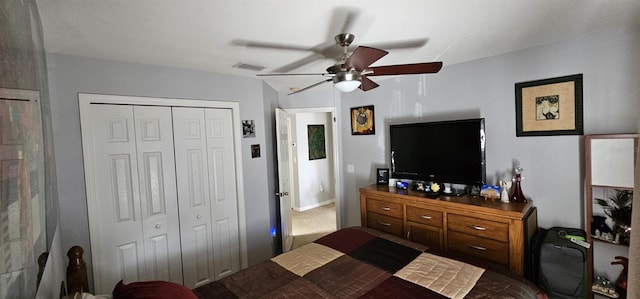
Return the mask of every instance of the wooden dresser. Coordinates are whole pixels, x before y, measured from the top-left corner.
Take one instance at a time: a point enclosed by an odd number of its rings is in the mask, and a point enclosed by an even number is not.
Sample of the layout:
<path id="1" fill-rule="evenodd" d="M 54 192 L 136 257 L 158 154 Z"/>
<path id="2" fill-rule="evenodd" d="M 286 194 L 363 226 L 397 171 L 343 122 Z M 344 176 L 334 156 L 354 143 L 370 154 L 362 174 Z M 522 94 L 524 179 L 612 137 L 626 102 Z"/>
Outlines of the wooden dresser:
<path id="1" fill-rule="evenodd" d="M 527 277 L 530 271 L 530 243 L 537 229 L 537 209 L 530 203 L 502 203 L 498 200 L 494 201 L 484 199 L 480 197 L 462 196 L 441 196 L 435 199 L 427 198 L 423 192 L 398 189 L 384 185 L 371 185 L 360 189 L 361 221 L 363 226 L 379 230 L 446 251 L 456 251 L 509 267 L 510 272 Z"/>

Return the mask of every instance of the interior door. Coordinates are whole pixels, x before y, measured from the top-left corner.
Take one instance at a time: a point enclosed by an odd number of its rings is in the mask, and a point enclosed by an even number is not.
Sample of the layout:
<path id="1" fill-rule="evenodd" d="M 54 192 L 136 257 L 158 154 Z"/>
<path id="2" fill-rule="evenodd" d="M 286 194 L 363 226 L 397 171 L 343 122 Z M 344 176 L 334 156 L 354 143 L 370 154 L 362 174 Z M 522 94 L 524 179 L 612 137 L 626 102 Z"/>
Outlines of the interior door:
<path id="1" fill-rule="evenodd" d="M 99 293 L 108 293 L 121 278 L 126 283 L 144 280 L 165 280 L 182 283 L 182 270 L 180 256 L 180 240 L 178 235 L 177 204 L 175 197 L 175 180 L 173 176 L 173 143 L 170 107 L 138 107 L 123 105 L 94 105 L 91 109 L 91 150 L 94 166 L 90 171 L 94 189 L 88 199 L 94 270 L 95 290 Z"/>
<path id="2" fill-rule="evenodd" d="M 278 162 L 277 161 L 279 184 L 277 194 L 280 200 L 281 230 L 283 251 L 286 252 L 291 249 L 293 241 L 292 227 L 291 202 L 289 195 L 290 189 L 290 167 L 289 163 L 290 159 L 289 144 L 289 121 L 287 117 L 287 113 L 283 109 L 275 108 L 276 120 L 276 135 Z"/>
<path id="3" fill-rule="evenodd" d="M 240 269 L 240 249 L 238 207 L 236 185 L 235 153 L 233 142 L 232 114 L 230 109 L 210 109 L 205 110 L 206 137 L 209 171 L 209 190 L 212 224 L 215 278 L 217 280 L 232 274 Z"/>
<path id="4" fill-rule="evenodd" d="M 134 106 L 137 161 L 141 213 L 142 219 L 145 255 L 145 279 L 171 281 L 177 283 L 183 282 L 180 254 L 180 231 L 178 219 L 178 210 L 176 186 L 171 107 Z"/>
<path id="5" fill-rule="evenodd" d="M 239 224 L 237 209 L 237 200 L 235 160 L 231 111 L 227 109 L 211 109 L 184 107 L 173 107 L 175 148 L 182 245 L 182 254 L 184 269 L 184 285 L 190 288 L 194 288 L 229 275 L 240 269 L 240 257 Z"/>
<path id="6" fill-rule="evenodd" d="M 211 231 L 211 216 L 208 192 L 209 192 L 209 178 L 205 132 L 204 109 L 175 107 L 173 111 L 176 169 L 178 181 L 177 186 L 179 201 L 181 236 L 183 246 L 182 253 L 184 272 L 184 285 L 191 288 L 203 285 L 212 281 L 215 275 L 213 260 L 213 243 Z"/>

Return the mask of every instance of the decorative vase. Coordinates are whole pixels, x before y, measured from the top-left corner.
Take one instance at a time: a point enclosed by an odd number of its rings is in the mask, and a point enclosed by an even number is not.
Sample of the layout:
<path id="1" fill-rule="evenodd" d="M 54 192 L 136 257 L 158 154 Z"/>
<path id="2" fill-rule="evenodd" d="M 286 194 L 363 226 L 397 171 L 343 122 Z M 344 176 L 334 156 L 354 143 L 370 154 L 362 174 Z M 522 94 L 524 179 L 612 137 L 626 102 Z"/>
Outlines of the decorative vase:
<path id="1" fill-rule="evenodd" d="M 523 169 L 519 167 L 515 168 L 516 175 L 514 180 L 515 182 L 514 190 L 510 198 L 511 203 L 512 202 L 516 202 L 524 203 L 528 202 L 522 191 L 521 186 L 521 173 Z"/>

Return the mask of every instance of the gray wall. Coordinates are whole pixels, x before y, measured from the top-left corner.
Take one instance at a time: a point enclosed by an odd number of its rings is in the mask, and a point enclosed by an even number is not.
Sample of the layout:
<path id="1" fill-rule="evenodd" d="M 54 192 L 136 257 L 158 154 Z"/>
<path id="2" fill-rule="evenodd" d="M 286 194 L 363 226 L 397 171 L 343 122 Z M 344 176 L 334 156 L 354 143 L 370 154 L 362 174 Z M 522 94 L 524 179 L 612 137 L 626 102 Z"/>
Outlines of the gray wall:
<path id="1" fill-rule="evenodd" d="M 404 76 L 390 78 L 372 77 L 381 86 L 365 93 L 360 91 L 345 94 L 320 88 L 289 96 L 280 93 L 279 104 L 288 107 L 315 107 L 319 105 L 336 103 L 340 133 L 342 189 L 339 196 L 342 200 L 340 214 L 342 227 L 360 224 L 359 187 L 375 183 L 375 168 L 388 166 L 388 124 L 399 122 L 443 120 L 482 117 L 486 120 L 487 149 L 486 156 L 488 184 L 496 184 L 499 179 L 511 175 L 514 163 L 519 163 L 524 169 L 523 193 L 538 207 L 539 226 L 547 228 L 554 226 L 585 227 L 583 136 L 515 137 L 515 83 L 583 73 L 584 134 L 605 134 L 637 132 L 640 112 L 640 51 L 640 27 L 631 29 L 619 29 L 591 34 L 582 37 L 461 64 L 447 65 L 437 74 Z M 594 247 L 595 274 L 615 279 L 621 268 L 608 264 L 615 255 L 627 256 L 626 247 L 598 243 Z M 376 135 L 354 136 L 350 134 L 349 108 L 374 104 Z M 355 173 L 346 173 L 346 165 L 354 165 Z"/>
<path id="2" fill-rule="evenodd" d="M 624 133 L 637 132 L 640 94 L 640 51 L 640 27 L 634 30 L 614 30 L 467 63 L 445 66 L 440 73 L 433 75 L 405 76 L 382 81 L 376 80 L 382 86 L 365 94 L 358 92 L 342 95 L 342 109 L 348 111 L 349 107 L 371 104 L 375 105 L 376 136 L 351 136 L 347 128 L 342 128 L 343 164 L 355 164 L 355 174 L 344 173 L 344 217 L 346 225 L 358 225 L 360 221 L 358 195 L 358 188 L 375 182 L 374 170 L 381 165 L 388 165 L 387 139 L 389 123 L 403 121 L 434 120 L 479 117 L 485 118 L 487 142 L 486 155 L 488 183 L 494 184 L 505 175 L 510 175 L 514 161 L 524 168 L 523 192 L 538 208 L 539 225 L 546 228 L 554 226 L 583 227 L 585 222 L 583 137 L 577 136 L 515 137 L 515 106 L 514 83 L 583 73 L 584 134 Z M 626 256 L 628 248 L 599 243 L 594 246 L 595 274 L 615 279 L 621 268 L 608 264 L 616 254 Z M 348 115 L 342 114 L 341 122 L 349 124 Z"/>
<path id="3" fill-rule="evenodd" d="M 89 232 L 84 178 L 78 100 L 78 92 L 87 93 L 229 101 L 240 103 L 240 119 L 254 120 L 256 125 L 256 137 L 242 139 L 242 150 L 249 264 L 254 264 L 272 256 L 273 246 L 270 234 L 270 228 L 274 223 L 272 217 L 274 210 L 270 196 L 273 186 L 272 174 L 271 151 L 272 146 L 269 110 L 276 100 L 276 93 L 269 87 L 264 85 L 260 80 L 216 75 L 208 73 L 179 69 L 92 59 L 51 53 L 47 56 L 50 85 L 54 140 L 56 141 L 55 153 L 56 157 L 60 208 L 60 224 L 63 248 L 79 245 L 85 248 L 85 259 L 91 264 Z M 250 153 L 250 144 L 260 144 L 262 157 L 252 159 Z"/>
<path id="4" fill-rule="evenodd" d="M 583 138 L 578 136 L 515 137 L 515 83 L 581 73 L 583 77 L 584 133 L 589 134 L 636 132 L 640 91 L 638 80 L 640 76 L 640 27 L 635 30 L 615 30 L 466 63 L 444 67 L 437 75 L 402 76 L 378 82 L 381 86 L 366 93 L 358 92 L 343 94 L 341 102 L 343 111 L 355 106 L 370 104 L 375 105 L 376 136 L 351 136 L 347 129 L 342 130 L 344 164 L 355 164 L 355 180 L 345 180 L 344 187 L 346 203 L 345 220 L 348 225 L 359 225 L 358 188 L 374 182 L 375 165 L 388 165 L 387 139 L 389 123 L 403 121 L 434 120 L 479 117 L 485 118 L 487 142 L 486 157 L 488 183 L 494 184 L 506 174 L 510 175 L 515 160 L 524 168 L 522 190 L 538 208 L 539 224 L 544 227 L 557 226 L 581 227 L 584 223 Z M 348 115 L 342 114 L 343 122 L 348 123 Z"/>

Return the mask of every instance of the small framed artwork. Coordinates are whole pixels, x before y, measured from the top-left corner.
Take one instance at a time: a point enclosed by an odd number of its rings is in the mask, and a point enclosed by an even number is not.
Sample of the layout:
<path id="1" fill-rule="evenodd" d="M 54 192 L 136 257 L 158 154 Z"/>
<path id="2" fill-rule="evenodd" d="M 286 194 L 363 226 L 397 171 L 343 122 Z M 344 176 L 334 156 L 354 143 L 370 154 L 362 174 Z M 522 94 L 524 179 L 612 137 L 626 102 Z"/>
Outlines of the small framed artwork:
<path id="1" fill-rule="evenodd" d="M 252 145 L 251 146 L 251 157 L 254 158 L 259 158 L 261 156 L 260 151 L 260 145 L 258 144 L 254 144 Z"/>
<path id="2" fill-rule="evenodd" d="M 352 135 L 371 135 L 375 134 L 374 111 L 374 105 L 358 107 L 351 108 L 351 131 Z"/>
<path id="3" fill-rule="evenodd" d="M 385 184 L 385 185 L 389 183 L 389 169 L 387 168 L 377 168 L 377 184 L 381 185 Z"/>
<path id="4" fill-rule="evenodd" d="M 582 74 L 519 83 L 515 83 L 516 103 L 516 136 L 583 135 L 583 109 L 582 105 L 583 95 L 583 78 Z"/>
<path id="5" fill-rule="evenodd" d="M 255 125 L 254 120 L 242 120 L 243 136 L 243 138 L 254 137 L 255 137 Z"/>

